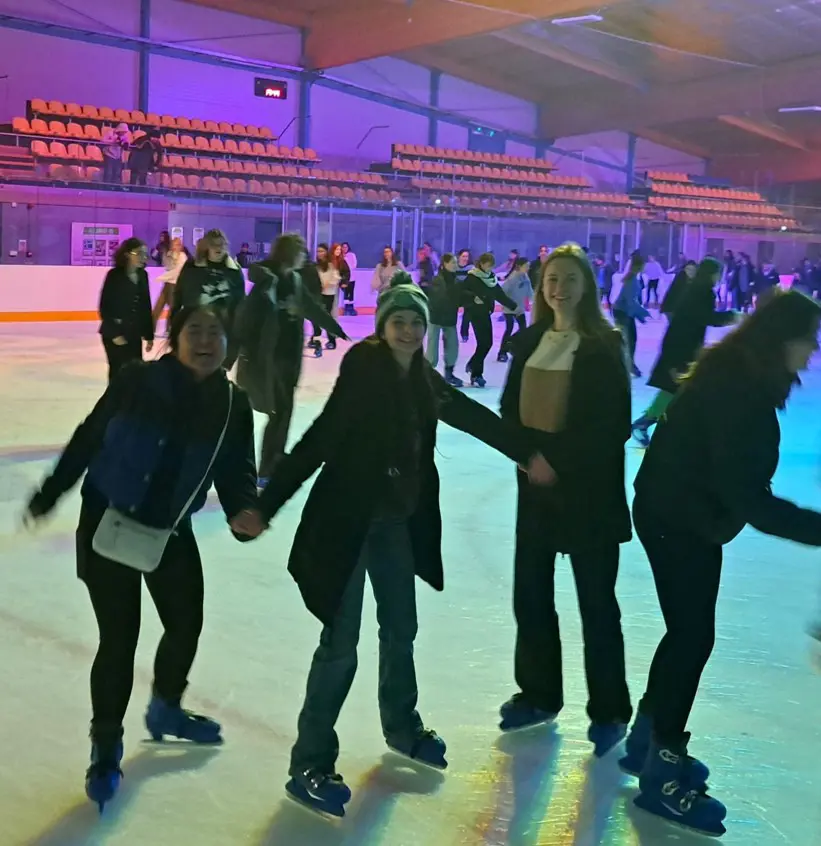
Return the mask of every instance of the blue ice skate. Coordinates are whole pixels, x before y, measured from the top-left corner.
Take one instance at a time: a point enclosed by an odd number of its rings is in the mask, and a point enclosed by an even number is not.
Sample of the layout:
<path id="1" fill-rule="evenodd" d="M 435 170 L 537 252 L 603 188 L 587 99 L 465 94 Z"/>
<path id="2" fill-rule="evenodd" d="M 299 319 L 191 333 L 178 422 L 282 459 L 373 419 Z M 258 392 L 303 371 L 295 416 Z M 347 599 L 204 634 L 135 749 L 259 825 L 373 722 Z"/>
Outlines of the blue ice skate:
<path id="1" fill-rule="evenodd" d="M 638 778 L 647 761 L 652 743 L 652 721 L 650 717 L 639 713 L 636 717 L 627 738 L 625 746 L 626 755 L 619 760 L 619 767 L 627 774 Z M 706 787 L 710 773 L 708 767 L 697 759 L 685 754 L 685 779 L 694 789 L 702 789 Z"/>
<path id="2" fill-rule="evenodd" d="M 432 730 L 423 730 L 408 740 L 404 739 L 396 741 L 388 740 L 388 747 L 397 754 L 407 758 L 414 762 L 439 770 L 445 770 L 448 765 L 445 755 L 447 747 L 445 741 Z"/>
<path id="3" fill-rule="evenodd" d="M 120 786 L 123 776 L 120 766 L 124 752 L 122 739 L 112 743 L 92 741 L 90 765 L 86 773 L 85 788 L 87 797 L 97 805 L 101 814 L 106 804 L 114 798 Z"/>
<path id="4" fill-rule="evenodd" d="M 220 724 L 210 718 L 192 713 L 181 708 L 179 704 L 173 705 L 153 695 L 145 715 L 145 724 L 154 741 L 161 742 L 168 736 L 204 745 L 217 745 L 223 742 Z"/>
<path id="5" fill-rule="evenodd" d="M 537 726 L 551 723 L 557 718 L 557 713 L 541 709 L 529 704 L 521 693 L 517 693 L 501 706 L 500 711 L 501 720 L 499 724 L 500 731 L 510 732 L 528 729 Z"/>
<path id="6" fill-rule="evenodd" d="M 627 730 L 627 724 L 615 722 L 611 723 L 602 723 L 592 722 L 589 727 L 588 732 L 588 738 L 594 746 L 594 756 L 601 758 L 608 754 L 626 736 Z"/>
<path id="7" fill-rule="evenodd" d="M 707 794 L 705 789 L 694 788 L 687 778 L 686 746 L 676 749 L 664 748 L 654 743 L 640 777 L 640 792 L 633 803 L 640 809 L 673 823 L 709 836 L 718 837 L 727 832 L 723 822 L 727 814 L 727 809 L 722 803 Z"/>
<path id="8" fill-rule="evenodd" d="M 291 798 L 308 808 L 321 814 L 339 818 L 344 817 L 345 813 L 345 806 L 351 799 L 351 791 L 344 781 L 341 775 L 335 773 L 329 774 L 322 773 L 316 770 L 308 770 L 298 775 L 292 776 L 286 785 L 286 791 Z"/>

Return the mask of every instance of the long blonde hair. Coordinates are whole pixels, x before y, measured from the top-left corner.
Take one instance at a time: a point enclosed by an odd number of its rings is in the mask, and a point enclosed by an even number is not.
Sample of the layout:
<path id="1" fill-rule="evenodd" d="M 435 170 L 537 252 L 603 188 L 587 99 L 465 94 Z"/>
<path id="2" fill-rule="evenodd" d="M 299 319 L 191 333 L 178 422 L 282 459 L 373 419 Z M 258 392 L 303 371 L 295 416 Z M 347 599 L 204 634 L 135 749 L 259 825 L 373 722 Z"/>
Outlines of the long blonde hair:
<path id="1" fill-rule="evenodd" d="M 593 268 L 586 253 L 578 243 L 568 242 L 552 251 L 542 266 L 539 281 L 534 294 L 533 309 L 534 321 L 549 320 L 552 325 L 554 317 L 553 310 L 547 302 L 544 294 L 545 278 L 551 263 L 558 258 L 570 259 L 577 264 L 582 274 L 583 282 L 583 292 L 576 311 L 576 329 L 583 337 L 609 337 L 614 330 L 601 311 L 599 292 Z"/>
<path id="2" fill-rule="evenodd" d="M 224 241 L 226 257 L 229 255 L 229 242 L 227 237 L 224 232 L 218 229 L 212 229 L 205 233 L 205 235 L 197 242 L 196 246 L 195 261 L 200 262 L 206 261 L 208 250 L 213 241 L 221 240 Z"/>

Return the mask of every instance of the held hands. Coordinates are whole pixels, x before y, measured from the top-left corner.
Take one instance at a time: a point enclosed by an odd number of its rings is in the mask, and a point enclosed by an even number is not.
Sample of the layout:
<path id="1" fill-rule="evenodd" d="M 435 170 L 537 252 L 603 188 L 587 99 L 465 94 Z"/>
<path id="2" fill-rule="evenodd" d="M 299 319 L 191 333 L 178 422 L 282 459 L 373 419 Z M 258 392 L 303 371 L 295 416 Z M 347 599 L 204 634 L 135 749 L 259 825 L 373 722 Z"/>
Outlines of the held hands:
<path id="1" fill-rule="evenodd" d="M 531 484 L 542 486 L 552 486 L 557 480 L 557 476 L 554 469 L 539 452 L 531 457 L 527 465 L 520 465 L 521 469 L 526 473 Z"/>
<path id="2" fill-rule="evenodd" d="M 267 530 L 268 526 L 263 520 L 261 515 L 258 511 L 246 508 L 229 521 L 230 528 L 237 534 L 246 536 L 252 538 L 257 538 Z"/>

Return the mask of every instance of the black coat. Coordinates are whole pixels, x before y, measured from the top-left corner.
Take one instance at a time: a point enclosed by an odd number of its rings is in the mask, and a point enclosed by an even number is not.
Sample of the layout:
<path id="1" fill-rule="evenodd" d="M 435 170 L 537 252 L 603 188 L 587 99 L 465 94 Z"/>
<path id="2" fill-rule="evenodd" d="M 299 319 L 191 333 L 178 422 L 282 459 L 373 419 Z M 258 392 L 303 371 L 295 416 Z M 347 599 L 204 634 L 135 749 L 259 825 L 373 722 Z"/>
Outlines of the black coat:
<path id="1" fill-rule="evenodd" d="M 711 326 L 725 326 L 737 319 L 734 311 L 715 311 L 715 293 L 710 284 L 691 282 L 682 297 L 663 338 L 659 355 L 648 381 L 650 386 L 672 393 L 678 389 L 678 378 L 685 373 L 695 360 L 704 344 L 707 328 Z"/>
<path id="2" fill-rule="evenodd" d="M 489 287 L 481 278 L 474 273 L 468 273 L 462 286 L 462 293 L 464 308 L 472 315 L 478 317 L 492 313 L 497 303 L 513 311 L 517 308 L 518 304 L 506 294 L 498 283 Z M 481 300 L 477 304 L 476 299 Z"/>
<path id="3" fill-rule="evenodd" d="M 124 269 L 114 267 L 107 273 L 102 287 L 99 304 L 100 325 L 99 332 L 104 340 L 112 340 L 117 337 L 124 337 L 131 341 L 139 339 L 154 340 L 154 331 L 148 277 L 144 268 L 138 268 L 136 272 L 137 278 L 136 283 L 131 281 Z"/>
<path id="4" fill-rule="evenodd" d="M 254 409 L 260 413 L 273 414 L 278 411 L 277 399 L 285 394 L 292 396 L 301 374 L 304 340 L 303 324 L 306 319 L 316 323 L 332 336 L 347 339 L 345 332 L 296 274 L 284 274 L 271 262 L 266 260 L 252 265 L 249 269 L 249 279 L 254 285 L 237 312 L 236 333 L 240 349 L 237 376 L 238 383 L 248 394 Z M 269 294 L 272 288 L 276 291 L 273 299 Z"/>
<path id="5" fill-rule="evenodd" d="M 234 259 L 228 256 L 220 267 L 211 265 L 204 261 L 190 260 L 182 267 L 175 289 L 173 312 L 184 306 L 210 305 L 225 315 L 229 329 L 233 327 L 233 322 L 236 310 L 245 297 L 245 281 L 242 270 Z"/>
<path id="6" fill-rule="evenodd" d="M 676 274 L 671 284 L 666 293 L 661 305 L 660 312 L 670 317 L 676 311 L 683 297 L 689 286 L 690 280 L 685 271 L 681 269 Z"/>
<path id="7" fill-rule="evenodd" d="M 308 496 L 290 553 L 289 570 L 298 584 L 307 608 L 324 623 L 330 623 L 338 610 L 345 588 L 357 564 L 372 518 L 377 514 L 385 482 L 407 453 L 407 424 L 401 413 L 400 379 L 394 359 L 384 342 L 372 337 L 353 346 L 343 358 L 337 382 L 323 410 L 290 454 L 281 461 L 259 501 L 264 518 L 270 519 L 321 466 L 322 469 Z M 436 418 L 423 422 L 418 454 L 419 494 L 415 510 L 408 520 L 417 576 L 439 591 L 444 585 L 441 545 L 441 519 L 439 503 L 439 478 L 434 460 Z M 420 363 L 431 382 L 435 394 L 438 418 L 455 428 L 464 431 L 519 462 L 526 462 L 532 453 L 519 428 L 502 421 L 493 412 L 450 387 L 423 359 Z"/>
<path id="8" fill-rule="evenodd" d="M 616 330 L 601 339 L 582 338 L 572 369 L 565 431 L 554 434 L 526 429 L 532 448 L 541 452 L 556 471 L 558 482 L 546 490 L 529 486 L 520 472 L 517 526 L 526 520 L 538 520 L 558 552 L 574 553 L 607 544 L 628 542 L 632 537 L 631 521 L 625 493 L 625 444 L 631 435 L 631 385 L 625 362 L 621 334 Z M 520 399 L 523 371 L 527 361 L 537 348 L 551 322 L 543 320 L 514 336 L 512 347 L 513 359 L 501 400 L 502 419 L 521 424 Z"/>
<path id="9" fill-rule="evenodd" d="M 455 327 L 457 323 L 458 311 L 461 303 L 462 289 L 455 274 L 441 268 L 439 272 L 432 281 L 427 290 L 429 302 L 429 322 L 433 325 L 445 327 Z"/>
<path id="10" fill-rule="evenodd" d="M 728 356 L 719 372 L 696 372 L 683 385 L 659 423 L 636 478 L 634 507 L 666 529 L 694 534 L 712 543 L 727 544 L 748 524 L 762 532 L 814 546 L 821 546 L 821 515 L 773 495 L 770 485 L 779 461 L 780 430 L 776 410 L 778 401 L 738 352 Z"/>

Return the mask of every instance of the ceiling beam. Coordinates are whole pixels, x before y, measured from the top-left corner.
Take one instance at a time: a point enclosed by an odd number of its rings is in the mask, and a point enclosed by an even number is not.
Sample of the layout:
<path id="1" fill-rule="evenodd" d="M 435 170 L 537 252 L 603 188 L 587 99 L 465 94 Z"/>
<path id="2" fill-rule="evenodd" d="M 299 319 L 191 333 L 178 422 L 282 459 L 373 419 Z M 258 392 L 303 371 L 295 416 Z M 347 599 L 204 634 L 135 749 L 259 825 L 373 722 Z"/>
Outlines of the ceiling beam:
<path id="1" fill-rule="evenodd" d="M 538 87 L 537 80 L 531 80 L 504 76 L 486 69 L 481 62 L 469 65 L 452 58 L 447 50 L 422 48 L 400 55 L 406 60 L 452 76 L 466 80 L 480 86 L 516 97 L 535 101 L 541 98 L 543 90 Z"/>
<path id="2" fill-rule="evenodd" d="M 516 47 L 541 55 L 598 76 L 641 90 L 646 88 L 644 81 L 637 75 L 627 70 L 608 63 L 590 58 L 556 43 L 545 37 L 539 37 L 514 30 L 508 30 L 495 33 L 494 37 Z"/>
<path id="3" fill-rule="evenodd" d="M 475 0 L 415 0 L 411 3 L 395 3 L 381 2 L 368 7 L 350 9 L 348 3 L 339 3 L 310 28 L 305 47 L 306 66 L 315 70 L 322 70 L 438 44 L 456 39 L 494 32 L 531 21 L 595 12 L 599 7 L 595 0 Z M 610 0 L 609 6 L 626 3 L 630 0 Z"/>
<path id="4" fill-rule="evenodd" d="M 780 107 L 807 101 L 814 102 L 818 99 L 818 79 L 821 72 L 821 53 L 762 69 L 739 70 L 686 83 L 663 85 L 642 93 L 627 89 L 622 96 L 598 94 L 594 90 L 586 91 L 583 98 L 576 91 L 564 98 L 559 97 L 546 103 L 543 113 L 546 124 L 541 131 L 561 136 L 579 135 L 615 129 L 638 131 L 644 128 L 690 120 L 714 119 L 719 110 L 732 110 L 741 113 L 775 111 Z"/>
<path id="5" fill-rule="evenodd" d="M 284 7 L 277 3 L 272 3 L 265 0 L 183 0 L 192 5 L 196 5 L 247 16 L 297 28 L 303 28 L 309 26 L 311 22 L 310 12 L 300 10 L 288 5 Z"/>
<path id="6" fill-rule="evenodd" d="M 792 136 L 781 128 L 771 123 L 761 122 L 748 117 L 729 115 L 719 115 L 718 120 L 722 123 L 734 127 L 746 132 L 797 150 L 806 151 L 807 147 L 801 140 Z"/>
<path id="7" fill-rule="evenodd" d="M 709 149 L 690 141 L 685 141 L 661 131 L 646 128 L 640 130 L 636 133 L 638 137 L 652 143 L 678 151 L 697 158 L 708 159 L 712 156 Z"/>
<path id="8" fill-rule="evenodd" d="M 709 171 L 711 177 L 727 180 L 739 185 L 765 187 L 769 185 L 821 180 L 821 152 L 809 151 L 802 152 L 793 150 L 774 153 L 740 156 L 728 154 L 714 157 L 711 161 Z"/>

